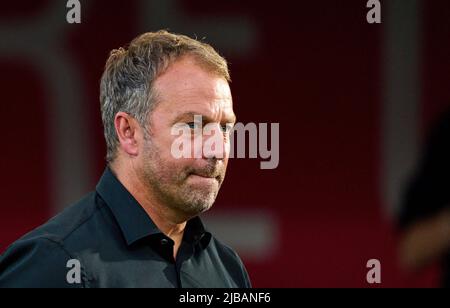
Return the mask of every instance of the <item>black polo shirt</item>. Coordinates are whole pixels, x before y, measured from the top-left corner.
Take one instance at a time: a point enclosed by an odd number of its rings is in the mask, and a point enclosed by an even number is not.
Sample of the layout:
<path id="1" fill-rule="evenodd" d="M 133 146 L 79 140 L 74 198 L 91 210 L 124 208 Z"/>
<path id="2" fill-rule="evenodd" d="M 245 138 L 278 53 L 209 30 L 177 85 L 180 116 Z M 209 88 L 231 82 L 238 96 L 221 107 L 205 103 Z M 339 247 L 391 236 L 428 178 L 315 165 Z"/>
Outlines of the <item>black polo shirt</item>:
<path id="1" fill-rule="evenodd" d="M 173 257 L 173 241 L 159 230 L 145 211 L 107 167 L 95 190 L 91 193 L 50 220 L 12 244 L 0 258 L 0 287 L 197 287 L 201 288 L 216 287 L 250 287 L 249 277 L 241 260 L 233 250 L 221 243 L 205 229 L 199 217 L 195 217 L 187 222 L 182 242 L 175 261 Z"/>

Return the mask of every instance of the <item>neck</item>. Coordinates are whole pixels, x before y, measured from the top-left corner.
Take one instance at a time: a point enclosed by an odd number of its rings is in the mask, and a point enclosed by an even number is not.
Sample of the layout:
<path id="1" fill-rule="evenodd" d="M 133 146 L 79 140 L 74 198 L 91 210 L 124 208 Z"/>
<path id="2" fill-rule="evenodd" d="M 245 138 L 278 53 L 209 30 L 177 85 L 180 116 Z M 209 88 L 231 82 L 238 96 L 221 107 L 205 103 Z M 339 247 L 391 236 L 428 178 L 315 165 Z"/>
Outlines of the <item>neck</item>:
<path id="1" fill-rule="evenodd" d="M 174 258 L 176 258 L 177 252 L 181 244 L 186 224 L 188 219 L 176 214 L 168 207 L 160 202 L 143 182 L 138 174 L 136 174 L 135 169 L 131 166 L 125 168 L 119 163 L 115 162 L 109 166 L 118 179 L 143 208 L 161 232 L 174 241 Z"/>

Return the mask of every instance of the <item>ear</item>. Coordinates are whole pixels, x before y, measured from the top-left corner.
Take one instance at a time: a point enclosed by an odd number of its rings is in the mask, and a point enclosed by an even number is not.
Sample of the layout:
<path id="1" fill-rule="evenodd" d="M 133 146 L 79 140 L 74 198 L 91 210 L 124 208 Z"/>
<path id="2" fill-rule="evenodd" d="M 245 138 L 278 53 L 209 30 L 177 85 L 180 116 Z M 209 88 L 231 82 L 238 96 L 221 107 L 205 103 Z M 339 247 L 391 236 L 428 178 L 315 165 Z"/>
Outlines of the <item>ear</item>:
<path id="1" fill-rule="evenodd" d="M 114 122 L 116 133 L 118 137 L 119 141 L 119 148 L 124 152 L 131 156 L 137 156 L 139 152 L 139 146 L 141 133 L 140 130 L 140 126 L 134 118 L 128 114 L 124 112 L 118 112 L 115 116 Z"/>

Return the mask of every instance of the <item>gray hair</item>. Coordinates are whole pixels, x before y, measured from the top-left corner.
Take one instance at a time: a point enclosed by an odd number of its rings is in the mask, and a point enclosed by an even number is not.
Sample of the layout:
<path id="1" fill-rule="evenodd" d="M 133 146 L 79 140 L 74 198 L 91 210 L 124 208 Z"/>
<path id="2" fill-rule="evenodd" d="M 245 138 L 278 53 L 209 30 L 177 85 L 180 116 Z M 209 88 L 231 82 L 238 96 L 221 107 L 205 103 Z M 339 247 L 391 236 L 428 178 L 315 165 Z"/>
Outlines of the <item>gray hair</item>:
<path id="1" fill-rule="evenodd" d="M 161 31 L 145 33 L 132 40 L 128 47 L 112 50 L 106 63 L 100 84 L 100 94 L 101 112 L 107 149 L 106 161 L 110 163 L 116 158 L 117 148 L 119 142 L 114 123 L 115 115 L 121 111 L 133 116 L 147 133 L 148 117 L 157 104 L 158 96 L 153 86 L 154 81 L 175 61 L 186 55 L 193 56 L 197 63 L 205 69 L 231 81 L 226 60 L 221 56 L 208 44 L 186 36 L 170 33 L 162 29 Z"/>

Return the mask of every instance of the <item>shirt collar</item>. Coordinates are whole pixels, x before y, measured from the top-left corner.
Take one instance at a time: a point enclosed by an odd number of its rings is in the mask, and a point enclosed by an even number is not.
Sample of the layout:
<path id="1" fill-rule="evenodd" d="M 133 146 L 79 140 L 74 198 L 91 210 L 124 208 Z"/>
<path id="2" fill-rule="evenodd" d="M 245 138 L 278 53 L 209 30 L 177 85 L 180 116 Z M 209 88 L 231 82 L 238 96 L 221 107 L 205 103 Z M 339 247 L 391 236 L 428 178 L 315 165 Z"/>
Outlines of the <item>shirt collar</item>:
<path id="1" fill-rule="evenodd" d="M 98 193 L 111 210 L 119 225 L 128 245 L 131 245 L 141 239 L 157 234 L 162 235 L 162 233 L 142 207 L 137 201 L 116 177 L 108 166 L 104 172 L 96 187 Z M 200 242 L 206 247 L 211 238 L 211 234 L 205 230 L 204 226 L 198 215 L 187 222 L 184 237 L 185 241 L 195 244 Z"/>

